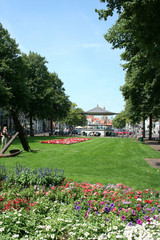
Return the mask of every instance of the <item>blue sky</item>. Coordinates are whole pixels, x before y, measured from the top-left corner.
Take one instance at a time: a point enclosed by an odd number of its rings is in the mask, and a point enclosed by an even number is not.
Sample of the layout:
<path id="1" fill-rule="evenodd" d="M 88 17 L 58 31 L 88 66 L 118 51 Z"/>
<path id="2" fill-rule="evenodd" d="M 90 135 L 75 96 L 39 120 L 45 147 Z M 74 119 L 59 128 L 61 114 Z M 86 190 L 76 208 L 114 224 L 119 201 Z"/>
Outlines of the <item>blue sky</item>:
<path id="1" fill-rule="evenodd" d="M 0 0 L 0 21 L 4 27 L 9 31 L 11 37 L 15 38 L 22 52 L 29 53 L 29 51 L 35 52 L 45 57 L 48 62 L 48 68 L 50 72 L 56 72 L 64 84 L 66 94 L 70 96 L 70 100 L 75 103 L 81 108 L 86 111 L 98 106 L 103 107 L 110 111 L 119 112 L 124 108 L 124 103 L 122 95 L 119 89 L 124 83 L 125 73 L 120 65 L 120 50 L 112 50 L 110 44 L 104 39 L 104 35 L 109 27 L 114 24 L 116 17 L 111 18 L 106 22 L 98 19 L 98 15 L 95 11 L 95 9 L 105 8 L 105 4 L 97 0 L 26 0 Z"/>

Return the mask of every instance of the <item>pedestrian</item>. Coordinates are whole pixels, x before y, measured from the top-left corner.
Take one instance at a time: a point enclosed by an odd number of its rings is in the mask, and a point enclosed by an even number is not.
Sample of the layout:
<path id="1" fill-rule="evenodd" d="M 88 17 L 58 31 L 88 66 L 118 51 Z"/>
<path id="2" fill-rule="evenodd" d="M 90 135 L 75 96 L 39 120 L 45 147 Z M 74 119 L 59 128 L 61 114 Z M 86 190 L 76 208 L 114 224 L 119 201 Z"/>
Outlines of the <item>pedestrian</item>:
<path id="1" fill-rule="evenodd" d="M 3 129 L 1 133 L 1 137 L 2 137 L 1 141 L 2 145 L 2 150 L 4 147 L 7 143 L 8 132 L 7 131 L 7 126 L 4 125 Z"/>

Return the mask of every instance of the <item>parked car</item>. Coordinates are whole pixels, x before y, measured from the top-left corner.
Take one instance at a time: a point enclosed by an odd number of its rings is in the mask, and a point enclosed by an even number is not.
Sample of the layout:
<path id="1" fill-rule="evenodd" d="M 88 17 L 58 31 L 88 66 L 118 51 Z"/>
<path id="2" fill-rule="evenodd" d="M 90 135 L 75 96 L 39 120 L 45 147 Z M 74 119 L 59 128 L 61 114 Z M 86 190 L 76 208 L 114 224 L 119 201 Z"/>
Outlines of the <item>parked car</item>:
<path id="1" fill-rule="evenodd" d="M 132 133 L 133 132 L 128 130 L 127 129 L 126 134 L 131 135 Z"/>
<path id="2" fill-rule="evenodd" d="M 72 134 L 77 135 L 81 135 L 81 129 L 74 129 L 72 132 Z"/>
<path id="3" fill-rule="evenodd" d="M 114 133 L 121 135 L 123 134 L 124 135 L 128 135 L 126 134 L 131 135 L 132 133 L 132 132 L 128 130 L 122 129 L 117 129 L 119 130 L 114 130 Z"/>
<path id="4" fill-rule="evenodd" d="M 91 132 L 90 131 L 89 136 L 100 136 L 102 134 L 99 132 Z"/>
<path id="5" fill-rule="evenodd" d="M 56 129 L 54 133 L 56 135 L 63 135 L 63 132 L 60 130 Z"/>

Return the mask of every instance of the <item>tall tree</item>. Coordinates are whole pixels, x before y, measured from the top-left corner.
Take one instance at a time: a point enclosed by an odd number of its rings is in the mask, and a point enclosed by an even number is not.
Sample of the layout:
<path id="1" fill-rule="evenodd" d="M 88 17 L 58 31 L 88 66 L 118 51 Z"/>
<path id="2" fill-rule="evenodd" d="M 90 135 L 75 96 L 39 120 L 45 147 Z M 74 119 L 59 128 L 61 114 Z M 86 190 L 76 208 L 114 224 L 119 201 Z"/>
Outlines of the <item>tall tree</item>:
<path id="1" fill-rule="evenodd" d="M 49 78 L 49 74 L 48 69 L 46 65 L 47 61 L 46 62 L 45 58 L 38 54 L 30 51 L 29 55 L 23 54 L 23 59 L 27 67 L 27 73 L 26 71 L 27 80 L 26 80 L 29 93 L 29 109 L 30 129 L 30 135 L 32 136 L 34 135 L 33 128 L 33 119 L 36 118 L 42 119 L 47 117 L 46 112 L 46 103 L 48 95 L 49 83 L 50 79 Z"/>
<path id="2" fill-rule="evenodd" d="M 51 122 L 51 127 L 52 125 L 52 121 L 59 121 L 65 118 L 68 114 L 70 110 L 71 104 L 71 103 L 68 96 L 67 96 L 65 92 L 65 88 L 63 87 L 63 83 L 56 73 L 50 73 L 49 76 L 49 85 L 47 98 L 45 102 L 46 106 L 45 110 L 47 114 L 48 118 Z M 52 132 L 52 129 L 51 130 Z"/>
<path id="3" fill-rule="evenodd" d="M 115 10 L 117 10 L 119 17 L 116 23 L 108 32 L 105 36 L 106 40 L 110 42 L 114 48 L 123 48 L 124 52 L 120 57 L 126 62 L 123 66 L 126 70 L 126 83 L 121 89 L 125 100 L 129 100 L 133 107 L 137 110 L 137 114 L 142 115 L 144 119 L 147 114 L 157 116 L 160 112 L 160 100 L 158 96 L 160 93 L 160 64 L 159 60 L 160 54 L 160 38 L 158 33 L 160 28 L 159 1 L 157 0 L 145 0 L 141 1 L 137 0 L 132 1 L 130 0 L 101 0 L 101 2 L 107 2 L 106 9 L 96 10 L 99 14 L 100 19 L 107 20 L 108 16 L 112 16 Z"/>
<path id="4" fill-rule="evenodd" d="M 65 119 L 65 123 L 70 126 L 78 126 L 78 125 L 82 126 L 86 124 L 86 117 L 82 114 L 80 114 L 84 112 L 83 109 L 77 107 L 77 104 L 73 103 L 72 104 L 70 110 L 68 113 L 67 117 Z"/>
<path id="5" fill-rule="evenodd" d="M 116 116 L 113 120 L 112 122 L 114 127 L 119 128 L 124 128 L 126 125 L 126 116 L 125 111 L 121 111 L 120 113 L 116 115 Z"/>
<path id="6" fill-rule="evenodd" d="M 25 66 L 21 56 L 20 49 L 19 51 L 18 46 L 13 38 L 11 38 L 7 30 L 3 28 L 2 24 L 0 24 L 0 106 L 8 111 L 11 115 L 14 121 L 15 127 L 19 133 L 19 137 L 25 151 L 29 151 L 30 149 L 27 139 L 26 139 L 24 130 L 19 121 L 18 116 L 20 111 L 27 111 L 28 99 L 28 94 L 27 87 L 25 81 Z"/>

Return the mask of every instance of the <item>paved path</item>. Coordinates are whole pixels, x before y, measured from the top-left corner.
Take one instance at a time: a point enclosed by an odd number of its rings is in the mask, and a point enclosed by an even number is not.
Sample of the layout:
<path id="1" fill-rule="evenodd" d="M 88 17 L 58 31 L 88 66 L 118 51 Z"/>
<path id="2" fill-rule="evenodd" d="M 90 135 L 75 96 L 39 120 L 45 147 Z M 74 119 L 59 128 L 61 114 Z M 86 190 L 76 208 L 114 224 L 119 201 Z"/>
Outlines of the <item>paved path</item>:
<path id="1" fill-rule="evenodd" d="M 160 159 L 150 158 L 145 158 L 145 160 L 149 163 L 151 167 L 160 169 Z M 156 150 L 160 152 L 160 143 L 159 145 L 158 141 L 144 139 L 144 142 L 151 147 Z"/>

